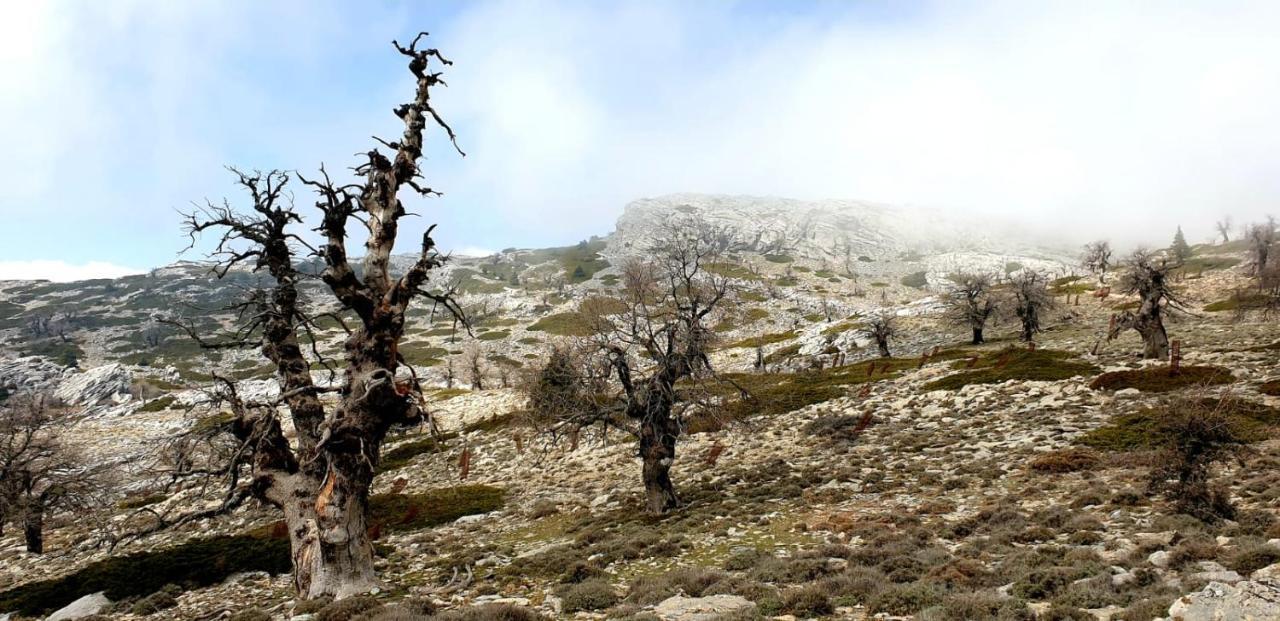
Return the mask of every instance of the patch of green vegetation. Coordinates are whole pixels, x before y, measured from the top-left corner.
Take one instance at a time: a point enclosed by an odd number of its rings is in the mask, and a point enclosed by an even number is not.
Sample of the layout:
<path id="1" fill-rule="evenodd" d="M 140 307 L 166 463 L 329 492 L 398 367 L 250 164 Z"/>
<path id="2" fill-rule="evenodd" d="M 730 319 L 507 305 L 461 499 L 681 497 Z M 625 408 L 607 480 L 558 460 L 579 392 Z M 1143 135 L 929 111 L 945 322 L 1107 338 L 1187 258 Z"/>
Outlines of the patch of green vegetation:
<path id="1" fill-rule="evenodd" d="M 812 269 L 806 266 L 797 265 L 792 268 L 793 271 L 803 273 L 809 273 L 813 271 Z"/>
<path id="2" fill-rule="evenodd" d="M 762 308 L 749 308 L 742 315 L 743 321 L 750 323 L 769 318 L 769 312 Z"/>
<path id="3" fill-rule="evenodd" d="M 920 289 L 922 289 L 928 285 L 927 272 L 923 271 L 918 271 L 903 277 L 900 282 L 905 286 Z"/>
<path id="4" fill-rule="evenodd" d="M 1176 375 L 1171 374 L 1169 367 L 1162 366 L 1110 372 L 1100 375 L 1090 383 L 1090 387 L 1096 390 L 1120 390 L 1128 388 L 1136 388 L 1145 392 L 1166 392 L 1196 386 L 1204 386 L 1228 384 L 1234 381 L 1234 376 L 1223 367 L 1207 366 L 1182 366 Z"/>
<path id="5" fill-rule="evenodd" d="M 582 241 L 577 245 L 563 248 L 555 249 L 560 263 L 568 280 L 573 283 L 580 283 L 591 279 L 595 273 L 609 267 L 608 261 L 599 256 L 599 252 L 605 248 L 606 244 L 603 240 Z"/>
<path id="6" fill-rule="evenodd" d="M 847 332 L 860 330 L 864 328 L 863 322 L 849 321 L 844 321 L 825 328 L 821 333 L 824 336 L 832 336 L 842 334 Z"/>
<path id="7" fill-rule="evenodd" d="M 1259 293 L 1236 294 L 1227 299 L 1211 303 L 1204 307 L 1204 311 L 1209 312 L 1217 312 L 1241 310 L 1252 310 L 1265 308 L 1269 300 L 1268 296 Z"/>
<path id="8" fill-rule="evenodd" d="M 579 312 L 574 311 L 547 315 L 525 329 L 532 331 L 539 331 L 562 336 L 590 336 L 592 331 L 587 319 Z"/>
<path id="9" fill-rule="evenodd" d="M 987 353 L 979 358 L 972 369 L 944 377 L 925 384 L 922 390 L 956 390 L 966 385 L 998 383 L 1011 380 L 1054 381 L 1098 372 L 1098 367 L 1073 359 L 1071 352 L 1043 349 L 1030 350 L 1023 348 L 1011 347 L 1000 351 Z M 952 366 L 957 369 L 968 369 L 968 362 L 961 361 Z"/>
<path id="10" fill-rule="evenodd" d="M 1114 416 L 1109 423 L 1088 432 L 1078 440 L 1079 444 L 1100 450 L 1115 451 L 1129 451 L 1155 448 L 1167 445 L 1174 430 L 1170 426 L 1170 418 L 1167 411 L 1157 408 L 1146 408 L 1138 411 Z M 1226 414 L 1238 437 L 1250 442 L 1260 441 L 1272 435 L 1276 426 L 1280 424 L 1280 410 L 1247 400 L 1235 400 L 1228 403 Z M 1212 406 L 1217 406 L 1217 401 L 1213 400 Z"/>
<path id="11" fill-rule="evenodd" d="M 423 438 L 400 444 L 382 454 L 379 466 L 381 471 L 386 471 L 398 469 L 407 465 L 418 455 L 438 452 L 443 445 L 433 437 L 428 436 Z"/>
<path id="12" fill-rule="evenodd" d="M 436 401 L 445 401 L 463 395 L 469 394 L 472 391 L 462 388 L 443 388 L 427 392 L 427 396 Z"/>
<path id="13" fill-rule="evenodd" d="M 785 346 L 765 356 L 764 361 L 767 364 L 774 364 L 791 358 L 798 355 L 801 345 L 797 343 Z"/>
<path id="14" fill-rule="evenodd" d="M 497 331 L 491 331 L 481 334 L 476 337 L 479 340 L 486 341 L 501 340 L 507 338 L 510 333 L 505 330 L 501 330 Z"/>
<path id="15" fill-rule="evenodd" d="M 542 340 L 535 337 L 523 337 L 517 340 L 518 343 L 528 345 L 533 345 L 538 344 L 542 342 Z"/>
<path id="16" fill-rule="evenodd" d="M 1024 269 L 1024 265 L 1019 262 L 1011 261 L 1005 263 L 1004 270 L 1005 274 L 1007 275 Z"/>
<path id="17" fill-rule="evenodd" d="M 766 254 L 762 256 L 769 262 L 781 264 L 790 263 L 794 261 L 794 258 L 786 254 Z"/>
<path id="18" fill-rule="evenodd" d="M 387 531 L 409 531 L 428 528 L 451 522 L 463 516 L 487 513 L 500 509 L 504 505 L 505 490 L 487 485 L 464 485 L 437 489 L 417 494 L 375 494 L 369 498 L 369 518 L 372 523 L 381 525 Z"/>
<path id="19" fill-rule="evenodd" d="M 857 260 L 861 262 L 863 262 L 870 263 L 875 261 L 875 260 L 868 256 L 864 255 L 860 255 Z"/>
<path id="20" fill-rule="evenodd" d="M 147 402 L 136 411 L 143 412 L 159 412 L 169 409 L 175 401 L 175 398 L 171 396 L 163 396 Z"/>
<path id="21" fill-rule="evenodd" d="M 753 348 L 757 346 L 766 346 L 786 341 L 795 338 L 798 334 L 794 331 L 790 331 L 779 333 L 772 333 L 749 337 L 737 341 L 724 346 L 725 349 L 738 348 Z"/>
<path id="22" fill-rule="evenodd" d="M 1235 266 L 1241 263 L 1241 259 L 1234 257 L 1210 256 L 1205 256 L 1201 257 L 1194 257 L 1183 262 L 1179 269 L 1185 273 L 1196 273 L 1206 271 L 1210 271 L 1227 269 Z"/>
<path id="23" fill-rule="evenodd" d="M 767 296 L 762 293 L 755 291 L 744 291 L 737 294 L 741 300 L 753 302 L 763 302 L 767 300 Z"/>
<path id="24" fill-rule="evenodd" d="M 896 377 L 905 371 L 917 369 L 921 362 L 919 358 L 880 358 L 851 365 L 794 373 L 726 374 L 728 378 L 748 389 L 750 395 L 744 398 L 732 390 L 726 390 L 724 395 L 728 400 L 724 408 L 728 418 L 736 420 L 758 415 L 777 415 L 847 395 L 849 387 Z M 952 360 L 963 355 L 963 350 L 946 350 L 931 358 L 930 361 Z"/>
<path id="25" fill-rule="evenodd" d="M 400 346 L 399 351 L 407 363 L 415 367 L 426 366 L 433 366 L 441 363 L 442 359 L 446 357 L 449 353 L 447 349 L 418 343 L 408 343 Z"/>
<path id="26" fill-rule="evenodd" d="M 34 582 L 0 593 L 0 609 L 16 612 L 29 616 L 43 615 L 62 607 L 85 595 L 101 591 L 112 601 L 145 596 L 159 591 L 169 584 L 183 584 L 195 588 L 217 584 L 234 574 L 261 570 L 273 574 L 289 573 L 291 567 L 289 541 L 284 538 L 275 538 L 263 533 L 230 536 L 219 536 L 193 540 L 173 547 L 109 558 L 92 563 L 66 576 Z"/>
<path id="27" fill-rule="evenodd" d="M 19 349 L 19 356 L 29 356 L 36 355 L 44 357 L 64 366 L 76 366 L 83 355 L 83 351 L 75 342 L 62 340 L 57 338 L 49 338 L 23 344 Z"/>
<path id="28" fill-rule="evenodd" d="M 874 288 L 885 288 L 889 286 L 888 283 L 876 281 L 871 283 L 870 282 L 870 286 Z"/>
<path id="29" fill-rule="evenodd" d="M 793 276 L 787 276 L 780 276 L 773 279 L 773 285 L 780 287 L 792 287 L 798 285 L 798 279 Z"/>

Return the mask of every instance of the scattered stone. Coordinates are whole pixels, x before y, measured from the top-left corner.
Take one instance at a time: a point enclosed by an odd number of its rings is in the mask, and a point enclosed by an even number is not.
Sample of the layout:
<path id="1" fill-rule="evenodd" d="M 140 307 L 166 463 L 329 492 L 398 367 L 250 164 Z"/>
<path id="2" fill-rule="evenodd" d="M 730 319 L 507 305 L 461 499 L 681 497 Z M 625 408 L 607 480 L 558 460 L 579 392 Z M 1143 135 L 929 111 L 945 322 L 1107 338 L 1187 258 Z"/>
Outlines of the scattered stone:
<path id="1" fill-rule="evenodd" d="M 740 596 L 722 594 L 696 598 L 688 598 L 681 596 L 674 596 L 659 603 L 653 613 L 665 621 L 712 621 L 724 615 L 746 612 L 755 608 L 755 603 Z"/>

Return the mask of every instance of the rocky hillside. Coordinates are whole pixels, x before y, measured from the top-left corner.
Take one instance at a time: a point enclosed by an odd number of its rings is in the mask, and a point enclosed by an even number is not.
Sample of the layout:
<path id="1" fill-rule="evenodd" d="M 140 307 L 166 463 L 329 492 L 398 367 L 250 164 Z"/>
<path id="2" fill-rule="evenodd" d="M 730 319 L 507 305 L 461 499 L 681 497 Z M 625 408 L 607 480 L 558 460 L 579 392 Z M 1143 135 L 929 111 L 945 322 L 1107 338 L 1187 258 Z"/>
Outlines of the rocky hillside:
<path id="1" fill-rule="evenodd" d="M 52 518 L 44 556 L 23 552 L 20 533 L 6 532 L 0 543 L 0 609 L 37 617 L 101 591 L 81 608 L 121 619 L 525 619 L 709 619 L 804 618 L 1027 619 L 1280 618 L 1280 566 L 1278 402 L 1280 329 L 1264 317 L 1237 312 L 1248 277 L 1238 245 L 1203 246 L 1175 278 L 1190 311 L 1169 324 L 1190 372 L 1172 377 L 1163 363 L 1141 363 L 1135 334 L 1101 343 L 1110 316 L 1135 300 L 1098 294 L 1065 255 L 929 215 L 858 203 L 677 195 L 628 205 L 615 233 L 563 248 L 519 250 L 453 261 L 445 278 L 456 285 L 475 324 L 471 335 L 423 308 L 403 350 L 427 382 L 440 434 L 410 428 L 390 439 L 372 500 L 384 591 L 332 604 L 294 601 L 275 515 L 259 507 L 107 548 L 95 533 L 143 527 L 168 511 L 215 501 L 198 488 L 160 494 L 144 473 L 155 447 L 176 432 L 213 421 L 199 390 L 213 371 L 238 378 L 255 395 L 277 390 L 255 351 L 203 352 L 152 317 L 180 316 L 211 332 L 231 326 L 226 307 L 256 278 L 240 272 L 219 283 L 194 262 L 108 282 L 0 284 L 0 387 L 49 387 L 78 414 L 70 439 L 95 458 L 128 471 L 115 507 L 97 521 L 66 514 Z M 549 344 L 584 334 L 577 306 L 618 286 L 620 267 L 668 227 L 696 215 L 726 231 L 726 259 L 711 268 L 734 279 L 740 294 L 718 325 L 713 363 L 760 398 L 734 425 L 704 424 L 682 440 L 674 475 L 686 506 L 661 518 L 643 515 L 635 444 L 618 434 L 550 446 L 519 423 L 518 375 L 541 360 Z M 1249 453 L 1215 472 L 1236 509 L 1235 518 L 1209 523 L 1175 512 L 1165 498 L 1147 493 L 1147 472 L 1160 446 L 1164 397 L 1213 398 L 1225 390 L 1234 395 L 1232 414 L 1251 429 Z M 937 296 L 960 270 L 1014 275 L 1025 268 L 1050 273 L 1057 306 L 1034 350 L 1017 341 L 1014 326 L 1001 323 L 983 346 L 966 345 L 961 331 L 941 321 Z M 891 360 L 876 357 L 862 324 L 869 312 L 898 314 L 902 327 Z M 484 390 L 468 390 L 459 360 L 475 349 L 487 362 Z M 320 350 L 338 351 L 342 332 L 336 321 L 313 337 Z M 309 283 L 315 313 L 337 310 Z M 757 346 L 769 365 L 753 370 Z"/>

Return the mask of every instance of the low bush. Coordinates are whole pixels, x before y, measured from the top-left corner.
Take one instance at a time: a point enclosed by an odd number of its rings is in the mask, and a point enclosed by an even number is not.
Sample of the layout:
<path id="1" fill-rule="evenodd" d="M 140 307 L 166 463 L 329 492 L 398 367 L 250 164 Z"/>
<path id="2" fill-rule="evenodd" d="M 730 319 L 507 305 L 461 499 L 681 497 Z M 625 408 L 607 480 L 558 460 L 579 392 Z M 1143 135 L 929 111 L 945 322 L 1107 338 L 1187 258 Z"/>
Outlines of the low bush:
<path id="1" fill-rule="evenodd" d="M 1037 472 L 1055 474 L 1060 474 L 1093 469 L 1099 462 L 1097 453 L 1087 448 L 1072 447 L 1043 454 L 1031 461 L 1029 465 L 1032 470 Z"/>
<path id="2" fill-rule="evenodd" d="M 1098 372 L 1097 366 L 1073 359 L 1071 352 L 1043 349 L 1030 350 L 1023 348 L 1012 347 L 981 356 L 969 371 L 968 361 L 956 362 L 953 367 L 964 371 L 924 384 L 923 390 L 955 390 L 971 384 L 990 384 L 1012 380 L 1035 381 L 1055 381 Z"/>
<path id="3" fill-rule="evenodd" d="M 488 604 L 464 609 L 449 611 L 432 617 L 432 621 L 543 621 L 544 617 L 532 610 L 508 604 Z"/>
<path id="4" fill-rule="evenodd" d="M 565 589 L 561 594 L 563 608 L 564 612 L 571 613 L 581 611 L 593 611 L 608 608 L 616 604 L 620 599 L 612 586 L 606 582 L 598 580 L 592 580 L 573 585 Z"/>
<path id="5" fill-rule="evenodd" d="M 1191 387 L 1230 384 L 1235 378 L 1229 371 L 1220 367 L 1204 365 L 1206 366 L 1182 366 L 1177 374 L 1171 374 L 1169 367 L 1157 366 L 1103 373 L 1090 382 L 1090 387 L 1096 390 L 1120 390 L 1130 388 L 1135 388 L 1145 392 L 1167 392 Z"/>
<path id="6" fill-rule="evenodd" d="M 360 595 L 334 601 L 318 611 L 315 616 L 315 621 L 351 621 L 358 615 L 375 610 L 383 605 L 378 599 L 367 595 Z"/>
<path id="7" fill-rule="evenodd" d="M 819 583 L 789 590 L 783 593 L 782 600 L 782 607 L 785 612 L 804 618 L 825 616 L 830 614 L 835 610 L 827 591 Z"/>

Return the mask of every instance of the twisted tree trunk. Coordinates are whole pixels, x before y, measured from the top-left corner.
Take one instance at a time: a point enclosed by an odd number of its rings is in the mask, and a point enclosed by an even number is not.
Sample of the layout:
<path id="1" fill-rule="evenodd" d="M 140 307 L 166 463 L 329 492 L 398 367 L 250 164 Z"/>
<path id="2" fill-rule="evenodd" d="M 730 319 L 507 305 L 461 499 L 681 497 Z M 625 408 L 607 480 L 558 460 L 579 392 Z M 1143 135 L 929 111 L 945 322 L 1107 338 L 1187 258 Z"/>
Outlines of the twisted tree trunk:
<path id="1" fill-rule="evenodd" d="M 42 495 L 33 495 L 26 499 L 23 509 L 23 527 L 26 550 L 34 554 L 43 554 L 43 524 L 45 509 L 45 501 Z"/>
<path id="2" fill-rule="evenodd" d="M 676 456 L 675 449 L 678 432 L 673 421 L 666 416 L 646 423 L 641 427 L 640 440 L 640 454 L 643 461 L 642 475 L 646 496 L 646 509 L 653 514 L 661 514 L 680 506 L 680 502 L 676 494 L 670 476 L 670 471 Z"/>

